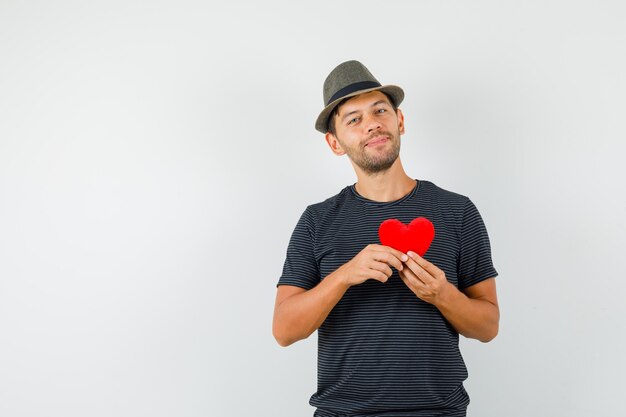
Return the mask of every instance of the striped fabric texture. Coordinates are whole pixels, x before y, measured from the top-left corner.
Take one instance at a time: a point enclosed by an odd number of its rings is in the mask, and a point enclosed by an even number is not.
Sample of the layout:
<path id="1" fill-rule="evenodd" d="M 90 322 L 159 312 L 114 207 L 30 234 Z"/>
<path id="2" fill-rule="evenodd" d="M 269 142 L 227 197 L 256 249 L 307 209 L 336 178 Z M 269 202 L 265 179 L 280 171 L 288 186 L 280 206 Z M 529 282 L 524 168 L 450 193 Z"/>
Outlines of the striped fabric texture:
<path id="1" fill-rule="evenodd" d="M 401 280 L 394 267 L 393 274 L 385 284 L 372 279 L 349 289 L 318 330 L 318 386 L 309 403 L 316 408 L 315 416 L 463 416 L 470 399 L 462 385 L 468 374 L 458 346 L 459 335 L 435 307 L 417 298 Z M 379 244 L 378 227 L 386 219 L 395 218 L 407 224 L 416 217 L 427 217 L 435 225 L 435 238 L 424 257 L 444 271 L 448 280 L 461 290 L 497 275 L 491 259 L 490 243 L 485 225 L 477 209 L 469 198 L 443 189 L 428 181 L 418 180 L 410 193 L 394 202 L 376 202 L 360 196 L 353 185 L 346 187 L 336 195 L 322 202 L 306 207 L 291 236 L 282 273 L 277 285 L 290 285 L 310 290 L 328 275 L 357 255 L 368 244 Z"/>

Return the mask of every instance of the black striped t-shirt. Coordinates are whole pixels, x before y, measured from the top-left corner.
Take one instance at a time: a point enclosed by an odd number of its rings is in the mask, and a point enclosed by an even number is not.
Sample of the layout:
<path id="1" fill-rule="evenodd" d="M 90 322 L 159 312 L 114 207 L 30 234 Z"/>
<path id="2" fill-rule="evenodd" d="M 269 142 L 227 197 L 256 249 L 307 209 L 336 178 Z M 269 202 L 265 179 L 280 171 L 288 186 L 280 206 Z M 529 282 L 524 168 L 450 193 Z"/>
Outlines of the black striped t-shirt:
<path id="1" fill-rule="evenodd" d="M 310 398 L 310 404 L 317 408 L 314 416 L 464 416 L 469 400 L 462 383 L 468 376 L 458 345 L 458 334 L 434 306 L 419 299 L 401 280 L 393 267 L 393 274 L 385 284 L 372 279 L 348 289 L 318 330 L 318 391 Z M 461 290 L 498 274 L 492 264 L 489 239 L 484 223 L 476 207 L 467 197 L 443 189 L 428 181 L 419 180 L 411 192 L 398 200 L 390 202 L 376 202 L 359 195 L 353 185 L 346 187 L 336 195 L 320 203 L 309 205 L 301 216 L 291 236 L 282 273 L 277 285 L 290 285 L 308 289 L 315 287 L 322 279 L 350 260 L 370 243 L 380 244 L 377 227 L 386 219 L 395 218 L 407 224 L 416 217 L 427 217 L 435 226 L 435 237 L 424 257 L 444 271 L 448 280 Z"/>

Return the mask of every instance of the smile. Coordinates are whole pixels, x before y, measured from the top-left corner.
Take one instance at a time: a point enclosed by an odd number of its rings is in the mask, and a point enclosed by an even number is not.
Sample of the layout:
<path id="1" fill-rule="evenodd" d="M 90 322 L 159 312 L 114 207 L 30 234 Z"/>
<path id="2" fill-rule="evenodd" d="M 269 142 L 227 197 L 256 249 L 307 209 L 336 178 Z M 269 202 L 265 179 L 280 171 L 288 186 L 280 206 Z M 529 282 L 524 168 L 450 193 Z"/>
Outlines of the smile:
<path id="1" fill-rule="evenodd" d="M 390 139 L 388 137 L 384 136 L 385 137 L 380 137 L 373 140 L 367 143 L 366 146 L 371 146 L 381 144 L 386 142 Z"/>

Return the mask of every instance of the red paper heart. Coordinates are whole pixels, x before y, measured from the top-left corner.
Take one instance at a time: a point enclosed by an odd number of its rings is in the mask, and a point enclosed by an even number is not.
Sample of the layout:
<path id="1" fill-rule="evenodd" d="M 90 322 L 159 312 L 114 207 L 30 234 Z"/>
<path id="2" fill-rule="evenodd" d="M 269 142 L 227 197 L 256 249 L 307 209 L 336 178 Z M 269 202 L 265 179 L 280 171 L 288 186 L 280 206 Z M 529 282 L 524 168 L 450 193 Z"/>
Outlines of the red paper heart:
<path id="1" fill-rule="evenodd" d="M 402 252 L 406 253 L 410 250 L 417 253 L 421 256 L 425 254 L 434 238 L 435 231 L 432 223 L 427 219 L 423 217 L 418 217 L 410 222 L 408 226 L 396 219 L 388 219 L 381 223 L 378 231 L 380 240 L 383 245 L 389 246 Z"/>

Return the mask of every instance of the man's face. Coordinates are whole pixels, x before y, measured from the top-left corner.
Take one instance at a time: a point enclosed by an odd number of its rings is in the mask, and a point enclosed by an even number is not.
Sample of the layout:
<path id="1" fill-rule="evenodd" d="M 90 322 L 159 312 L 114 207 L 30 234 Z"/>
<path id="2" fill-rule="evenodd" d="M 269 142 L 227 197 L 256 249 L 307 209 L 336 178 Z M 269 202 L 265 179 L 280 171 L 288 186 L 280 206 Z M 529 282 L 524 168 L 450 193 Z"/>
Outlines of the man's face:
<path id="1" fill-rule="evenodd" d="M 347 154 L 352 162 L 368 174 L 372 174 L 384 171 L 390 168 L 399 156 L 400 146 L 400 135 L 404 133 L 403 116 L 400 110 L 394 111 L 386 95 L 377 90 L 352 97 L 342 105 L 335 116 L 335 136 L 331 133 L 326 133 L 326 139 L 333 152 L 338 155 Z"/>

